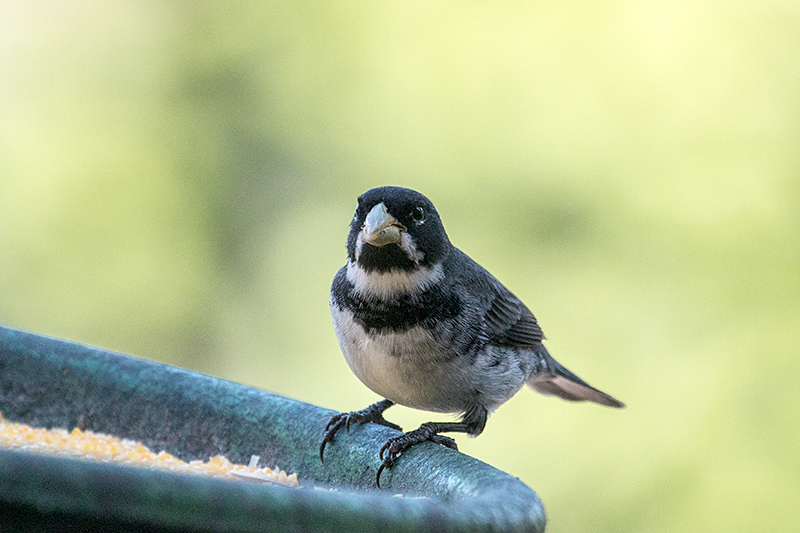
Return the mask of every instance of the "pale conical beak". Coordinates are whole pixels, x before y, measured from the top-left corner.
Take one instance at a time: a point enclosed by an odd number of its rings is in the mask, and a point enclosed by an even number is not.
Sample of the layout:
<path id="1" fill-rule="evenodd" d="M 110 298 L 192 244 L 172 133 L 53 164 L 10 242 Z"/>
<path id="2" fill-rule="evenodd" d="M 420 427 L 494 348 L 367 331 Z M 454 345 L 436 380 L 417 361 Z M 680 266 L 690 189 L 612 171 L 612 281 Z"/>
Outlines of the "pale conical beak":
<path id="1" fill-rule="evenodd" d="M 362 240 L 367 243 L 373 246 L 380 247 L 389 244 L 401 242 L 401 232 L 406 231 L 405 227 L 389 214 L 383 201 L 373 207 L 366 217 L 365 223 L 362 229 Z"/>

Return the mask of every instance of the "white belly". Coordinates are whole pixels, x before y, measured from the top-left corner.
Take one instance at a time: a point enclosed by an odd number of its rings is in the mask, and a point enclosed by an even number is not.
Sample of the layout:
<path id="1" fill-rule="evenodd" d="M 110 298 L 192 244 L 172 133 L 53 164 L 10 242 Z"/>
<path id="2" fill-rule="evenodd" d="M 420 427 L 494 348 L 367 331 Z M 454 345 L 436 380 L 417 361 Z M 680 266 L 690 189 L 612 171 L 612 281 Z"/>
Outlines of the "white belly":
<path id="1" fill-rule="evenodd" d="M 383 397 L 401 405 L 430 411 L 445 412 L 459 412 L 463 410 L 469 387 L 468 381 L 459 368 L 442 357 L 441 348 L 428 330 L 416 327 L 402 333 L 374 334 L 370 335 L 345 312 L 333 305 L 332 310 L 334 325 L 341 348 L 347 362 L 353 372 L 366 386 Z"/>

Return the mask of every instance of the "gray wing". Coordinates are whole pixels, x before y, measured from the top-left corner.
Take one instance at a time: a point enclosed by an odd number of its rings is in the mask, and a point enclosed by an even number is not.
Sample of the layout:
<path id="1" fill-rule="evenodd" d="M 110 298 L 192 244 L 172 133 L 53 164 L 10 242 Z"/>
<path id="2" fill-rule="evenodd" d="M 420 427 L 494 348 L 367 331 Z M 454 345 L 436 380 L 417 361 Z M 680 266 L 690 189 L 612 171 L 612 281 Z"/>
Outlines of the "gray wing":
<path id="1" fill-rule="evenodd" d="M 486 332 L 490 343 L 500 345 L 525 348 L 534 348 L 539 345 L 544 338 L 543 333 L 536 319 L 532 313 L 524 304 L 502 285 L 494 287 L 496 291 L 490 304 L 484 315 L 486 326 Z M 498 285 L 500 283 L 493 280 Z"/>
<path id="2" fill-rule="evenodd" d="M 519 348 L 531 349 L 541 345 L 544 335 L 531 311 L 495 277 L 459 249 L 453 248 L 453 256 L 446 267 L 452 269 L 445 274 L 454 279 L 458 279 L 470 297 L 477 313 L 483 315 L 484 328 L 480 335 L 490 344 Z"/>
<path id="3" fill-rule="evenodd" d="M 485 331 L 489 344 L 527 349 L 537 361 L 534 365 L 534 370 L 527 381 L 530 386 L 539 392 L 548 395 L 554 395 L 570 401 L 589 401 L 612 407 L 624 407 L 622 403 L 609 395 L 591 386 L 559 363 L 550 355 L 542 343 L 544 335 L 536 319 L 530 310 L 499 281 L 475 263 L 485 276 L 482 294 L 490 294 L 483 299 L 484 311 Z"/>

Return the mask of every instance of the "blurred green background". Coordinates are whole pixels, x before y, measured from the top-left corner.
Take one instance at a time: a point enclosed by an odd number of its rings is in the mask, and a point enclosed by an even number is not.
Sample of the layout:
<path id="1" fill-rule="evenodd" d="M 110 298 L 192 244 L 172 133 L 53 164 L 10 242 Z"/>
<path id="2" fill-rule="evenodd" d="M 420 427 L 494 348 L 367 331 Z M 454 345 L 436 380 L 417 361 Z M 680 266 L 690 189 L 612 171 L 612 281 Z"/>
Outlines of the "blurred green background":
<path id="1" fill-rule="evenodd" d="M 418 189 L 435 201 L 452 241 L 495 274 L 531 307 L 544 328 L 552 354 L 577 374 L 629 404 L 624 411 L 570 404 L 524 390 L 496 412 L 479 439 L 458 438 L 461 450 L 521 478 L 544 498 L 552 531 L 797 531 L 800 527 L 800 396 L 798 392 L 800 308 L 800 3 L 793 1 L 448 2 L 293 2 L 265 3 L 8 1 L 0 5 L 0 323 L 95 345 L 201 371 L 335 409 L 352 411 L 378 399 L 350 373 L 334 338 L 327 303 L 330 280 L 345 260 L 344 241 L 357 194 L 376 185 L 395 184 Z M 407 427 L 442 417 L 397 406 L 388 418 Z"/>

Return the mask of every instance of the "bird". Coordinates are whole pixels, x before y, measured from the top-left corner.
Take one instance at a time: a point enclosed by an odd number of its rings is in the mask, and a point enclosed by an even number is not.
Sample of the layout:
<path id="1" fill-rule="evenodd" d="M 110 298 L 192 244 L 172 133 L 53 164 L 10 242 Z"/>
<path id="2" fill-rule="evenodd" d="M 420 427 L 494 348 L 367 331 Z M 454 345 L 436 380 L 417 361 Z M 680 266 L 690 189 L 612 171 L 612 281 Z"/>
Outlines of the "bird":
<path id="1" fill-rule="evenodd" d="M 375 481 L 379 488 L 382 471 L 393 466 L 403 452 L 422 442 L 430 441 L 457 450 L 456 441 L 439 433 L 461 432 L 473 437 L 483 433 L 489 415 L 526 385 L 545 395 L 552 395 L 574 402 L 587 401 L 615 408 L 625 407 L 621 401 L 593 387 L 556 361 L 544 346 L 542 330 L 530 309 L 495 277 L 451 243 L 435 206 L 425 195 L 407 188 L 383 185 L 360 194 L 346 241 L 347 263 L 334 275 L 329 300 L 335 333 L 345 360 L 357 378 L 383 399 L 361 410 L 336 414 L 327 422 L 318 454 L 324 465 L 324 450 L 342 428 L 348 432 L 353 423 L 375 423 L 403 431 L 399 426 L 384 419 L 384 411 L 396 404 L 430 412 L 458 414 L 458 422 L 426 422 L 418 428 L 387 440 L 379 451 L 380 464 Z"/>

